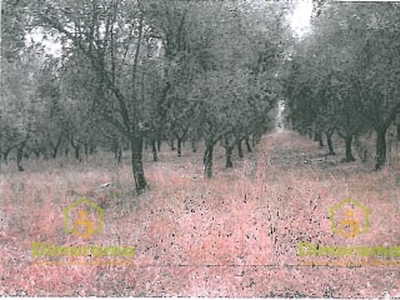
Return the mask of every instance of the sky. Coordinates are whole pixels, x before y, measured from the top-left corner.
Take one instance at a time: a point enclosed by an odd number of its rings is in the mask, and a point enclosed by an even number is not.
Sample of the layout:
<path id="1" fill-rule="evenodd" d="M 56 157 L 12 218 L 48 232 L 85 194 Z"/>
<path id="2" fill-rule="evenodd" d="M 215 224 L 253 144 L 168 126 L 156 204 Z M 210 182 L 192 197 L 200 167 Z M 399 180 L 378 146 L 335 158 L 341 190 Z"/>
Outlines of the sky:
<path id="1" fill-rule="evenodd" d="M 40 28 L 35 28 L 35 29 L 30 32 L 30 33 L 26 35 L 25 40 L 26 38 L 26 43 L 29 47 L 32 43 L 41 43 L 45 48 L 46 52 L 53 55 L 57 57 L 60 57 L 62 53 L 62 47 L 60 43 L 55 40 L 57 39 L 50 37 L 46 37 L 48 38 L 44 39 L 44 34 L 42 29 Z"/>
<path id="2" fill-rule="evenodd" d="M 292 28 L 296 35 L 300 38 L 306 33 L 310 30 L 310 19 L 312 11 L 312 0 L 298 0 L 298 3 L 294 12 L 291 20 L 291 24 Z"/>
<path id="3" fill-rule="evenodd" d="M 297 0 L 297 4 L 293 14 L 291 18 L 291 26 L 294 33 L 299 39 L 306 34 L 310 29 L 310 18 L 312 10 L 312 0 Z M 47 39 L 43 39 L 44 35 L 41 29 L 39 27 L 26 36 L 28 46 L 32 41 L 35 43 L 41 43 L 45 46 L 46 52 L 60 58 L 61 54 L 62 48 L 60 43 L 56 42 L 54 38 L 47 37 Z"/>

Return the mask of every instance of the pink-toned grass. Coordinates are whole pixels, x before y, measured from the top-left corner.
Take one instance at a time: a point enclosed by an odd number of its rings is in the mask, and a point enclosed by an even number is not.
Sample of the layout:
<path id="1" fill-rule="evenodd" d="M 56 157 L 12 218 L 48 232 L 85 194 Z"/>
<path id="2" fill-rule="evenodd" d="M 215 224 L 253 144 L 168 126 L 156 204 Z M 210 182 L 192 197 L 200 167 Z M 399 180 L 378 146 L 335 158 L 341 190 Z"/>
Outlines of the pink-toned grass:
<path id="1" fill-rule="evenodd" d="M 224 152 L 219 147 L 215 154 L 215 178 L 210 181 L 204 180 L 202 175 L 202 148 L 195 155 L 186 147 L 180 160 L 165 146 L 157 163 L 151 161 L 151 152 L 145 155 L 146 176 L 151 185 L 149 191 L 139 197 L 132 194 L 132 178 L 128 156 L 125 163 L 117 168 L 111 156 L 99 154 L 81 165 L 71 162 L 39 162 L 32 161 L 26 164 L 27 171 L 22 173 L 14 172 L 12 166 L 3 166 L 0 182 L 0 242 L 2 246 L 0 269 L 0 295 L 59 296 L 95 295 L 100 296 L 235 296 L 239 297 L 268 296 L 296 296 L 323 297 L 326 290 L 331 288 L 333 297 L 380 297 L 385 290 L 399 297 L 400 283 L 400 266 L 351 268 L 345 267 L 308 267 L 299 265 L 298 242 L 309 241 L 325 245 L 387 245 L 400 246 L 400 189 L 397 183 L 400 175 L 395 166 L 374 173 L 358 163 L 339 165 L 328 168 L 315 164 L 302 164 L 303 154 L 316 155 L 321 152 L 314 142 L 290 132 L 266 135 L 257 149 L 242 160 L 234 159 L 235 168 L 228 171 L 224 169 Z M 37 265 L 32 254 L 32 242 L 50 242 L 54 245 L 108 245 L 135 246 L 134 265 L 120 266 L 97 266 Z M 83 196 L 105 208 L 104 231 L 85 240 L 64 232 L 63 209 Z M 330 233 L 329 209 L 350 196 L 371 210 L 370 231 L 353 239 L 348 239 Z M 107 181 L 113 182 L 110 188 L 100 190 L 98 186 Z"/>

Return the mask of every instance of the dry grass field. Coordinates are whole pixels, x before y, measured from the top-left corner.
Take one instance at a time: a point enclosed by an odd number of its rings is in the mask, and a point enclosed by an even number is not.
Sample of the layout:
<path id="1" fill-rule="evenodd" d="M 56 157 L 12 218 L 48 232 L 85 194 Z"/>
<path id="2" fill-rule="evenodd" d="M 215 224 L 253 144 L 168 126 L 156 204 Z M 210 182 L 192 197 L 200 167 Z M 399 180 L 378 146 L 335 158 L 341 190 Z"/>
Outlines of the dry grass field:
<path id="1" fill-rule="evenodd" d="M 1 245 L 0 280 L 0 295 L 57 296 L 140 296 L 275 297 L 380 297 L 387 291 L 392 296 L 400 297 L 400 252 L 390 265 L 340 266 L 303 266 L 298 251 L 299 242 L 310 242 L 322 245 L 375 246 L 400 246 L 400 170 L 396 164 L 374 173 L 372 163 L 362 164 L 359 159 L 352 164 L 338 164 L 343 155 L 340 150 L 336 159 L 319 159 L 326 149 L 321 150 L 316 143 L 292 132 L 285 131 L 266 135 L 256 149 L 242 160 L 235 158 L 233 170 L 224 170 L 224 151 L 218 147 L 214 156 L 214 180 L 203 180 L 202 149 L 193 155 L 186 146 L 180 159 L 164 145 L 158 162 L 151 162 L 151 153 L 146 153 L 145 162 L 146 176 L 151 185 L 149 191 L 140 196 L 134 196 L 131 191 L 133 183 L 128 156 L 124 157 L 124 163 L 117 167 L 111 154 L 98 154 L 82 164 L 70 161 L 30 161 L 24 163 L 25 172 L 17 172 L 14 165 L 0 165 L 0 241 Z M 32 246 L 34 242 L 73 246 L 92 245 L 107 245 L 132 246 L 136 248 L 134 258 L 113 264 L 109 260 L 97 265 L 87 263 L 95 257 L 77 258 L 73 264 L 66 258 L 40 258 L 33 256 Z M 82 196 L 104 208 L 103 231 L 86 239 L 65 233 L 63 210 Z M 370 209 L 369 231 L 354 238 L 347 238 L 331 232 L 329 210 L 337 204 L 350 197 Z M 100 184 L 111 182 L 109 187 L 100 190 Z"/>

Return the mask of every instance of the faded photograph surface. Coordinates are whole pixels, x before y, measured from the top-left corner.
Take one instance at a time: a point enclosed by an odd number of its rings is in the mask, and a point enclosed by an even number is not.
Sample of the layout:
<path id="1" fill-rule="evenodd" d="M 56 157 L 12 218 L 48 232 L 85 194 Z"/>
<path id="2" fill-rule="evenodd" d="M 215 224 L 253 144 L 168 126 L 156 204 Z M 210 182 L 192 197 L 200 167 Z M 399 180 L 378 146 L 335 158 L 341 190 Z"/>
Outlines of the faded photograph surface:
<path id="1" fill-rule="evenodd" d="M 205 297 L 318 298 L 400 298 L 400 4 L 393 2 L 343 2 L 311 0 L 288 1 L 242 0 L 218 1 L 206 0 L 3 0 L 1 4 L 0 143 L 0 296 L 52 297 Z"/>

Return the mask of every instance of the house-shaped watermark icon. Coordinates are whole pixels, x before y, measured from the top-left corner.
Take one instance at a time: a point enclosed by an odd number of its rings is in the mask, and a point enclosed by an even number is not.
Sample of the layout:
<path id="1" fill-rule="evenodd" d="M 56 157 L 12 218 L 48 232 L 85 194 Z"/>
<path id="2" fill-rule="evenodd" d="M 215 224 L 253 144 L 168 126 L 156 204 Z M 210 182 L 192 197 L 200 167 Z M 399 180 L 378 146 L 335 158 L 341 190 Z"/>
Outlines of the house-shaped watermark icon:
<path id="1" fill-rule="evenodd" d="M 88 200 L 87 198 L 83 197 L 78 200 L 63 210 L 64 218 L 65 230 L 67 233 L 71 233 L 77 236 L 84 238 L 89 238 L 91 235 L 96 234 L 101 232 L 103 228 L 103 220 L 104 210 L 98 206 L 94 203 Z M 69 223 L 70 219 L 69 218 L 70 211 L 78 207 L 83 204 L 85 204 L 98 212 L 98 217 L 97 228 L 95 230 L 94 221 L 88 218 L 88 214 L 87 210 L 83 209 L 79 210 L 79 218 L 73 222 L 72 228 L 70 228 Z"/>
<path id="2" fill-rule="evenodd" d="M 342 235 L 342 236 L 350 238 L 354 238 L 360 234 L 368 232 L 369 226 L 369 217 L 370 211 L 368 208 L 351 198 L 348 198 L 330 209 L 331 229 L 333 233 Z M 348 205 L 352 205 L 362 210 L 364 214 L 364 225 L 361 229 L 360 220 L 355 219 L 355 213 L 353 209 L 347 209 L 345 213 L 345 218 L 339 222 L 339 226 L 335 226 L 335 216 L 337 213 L 337 211 Z"/>

